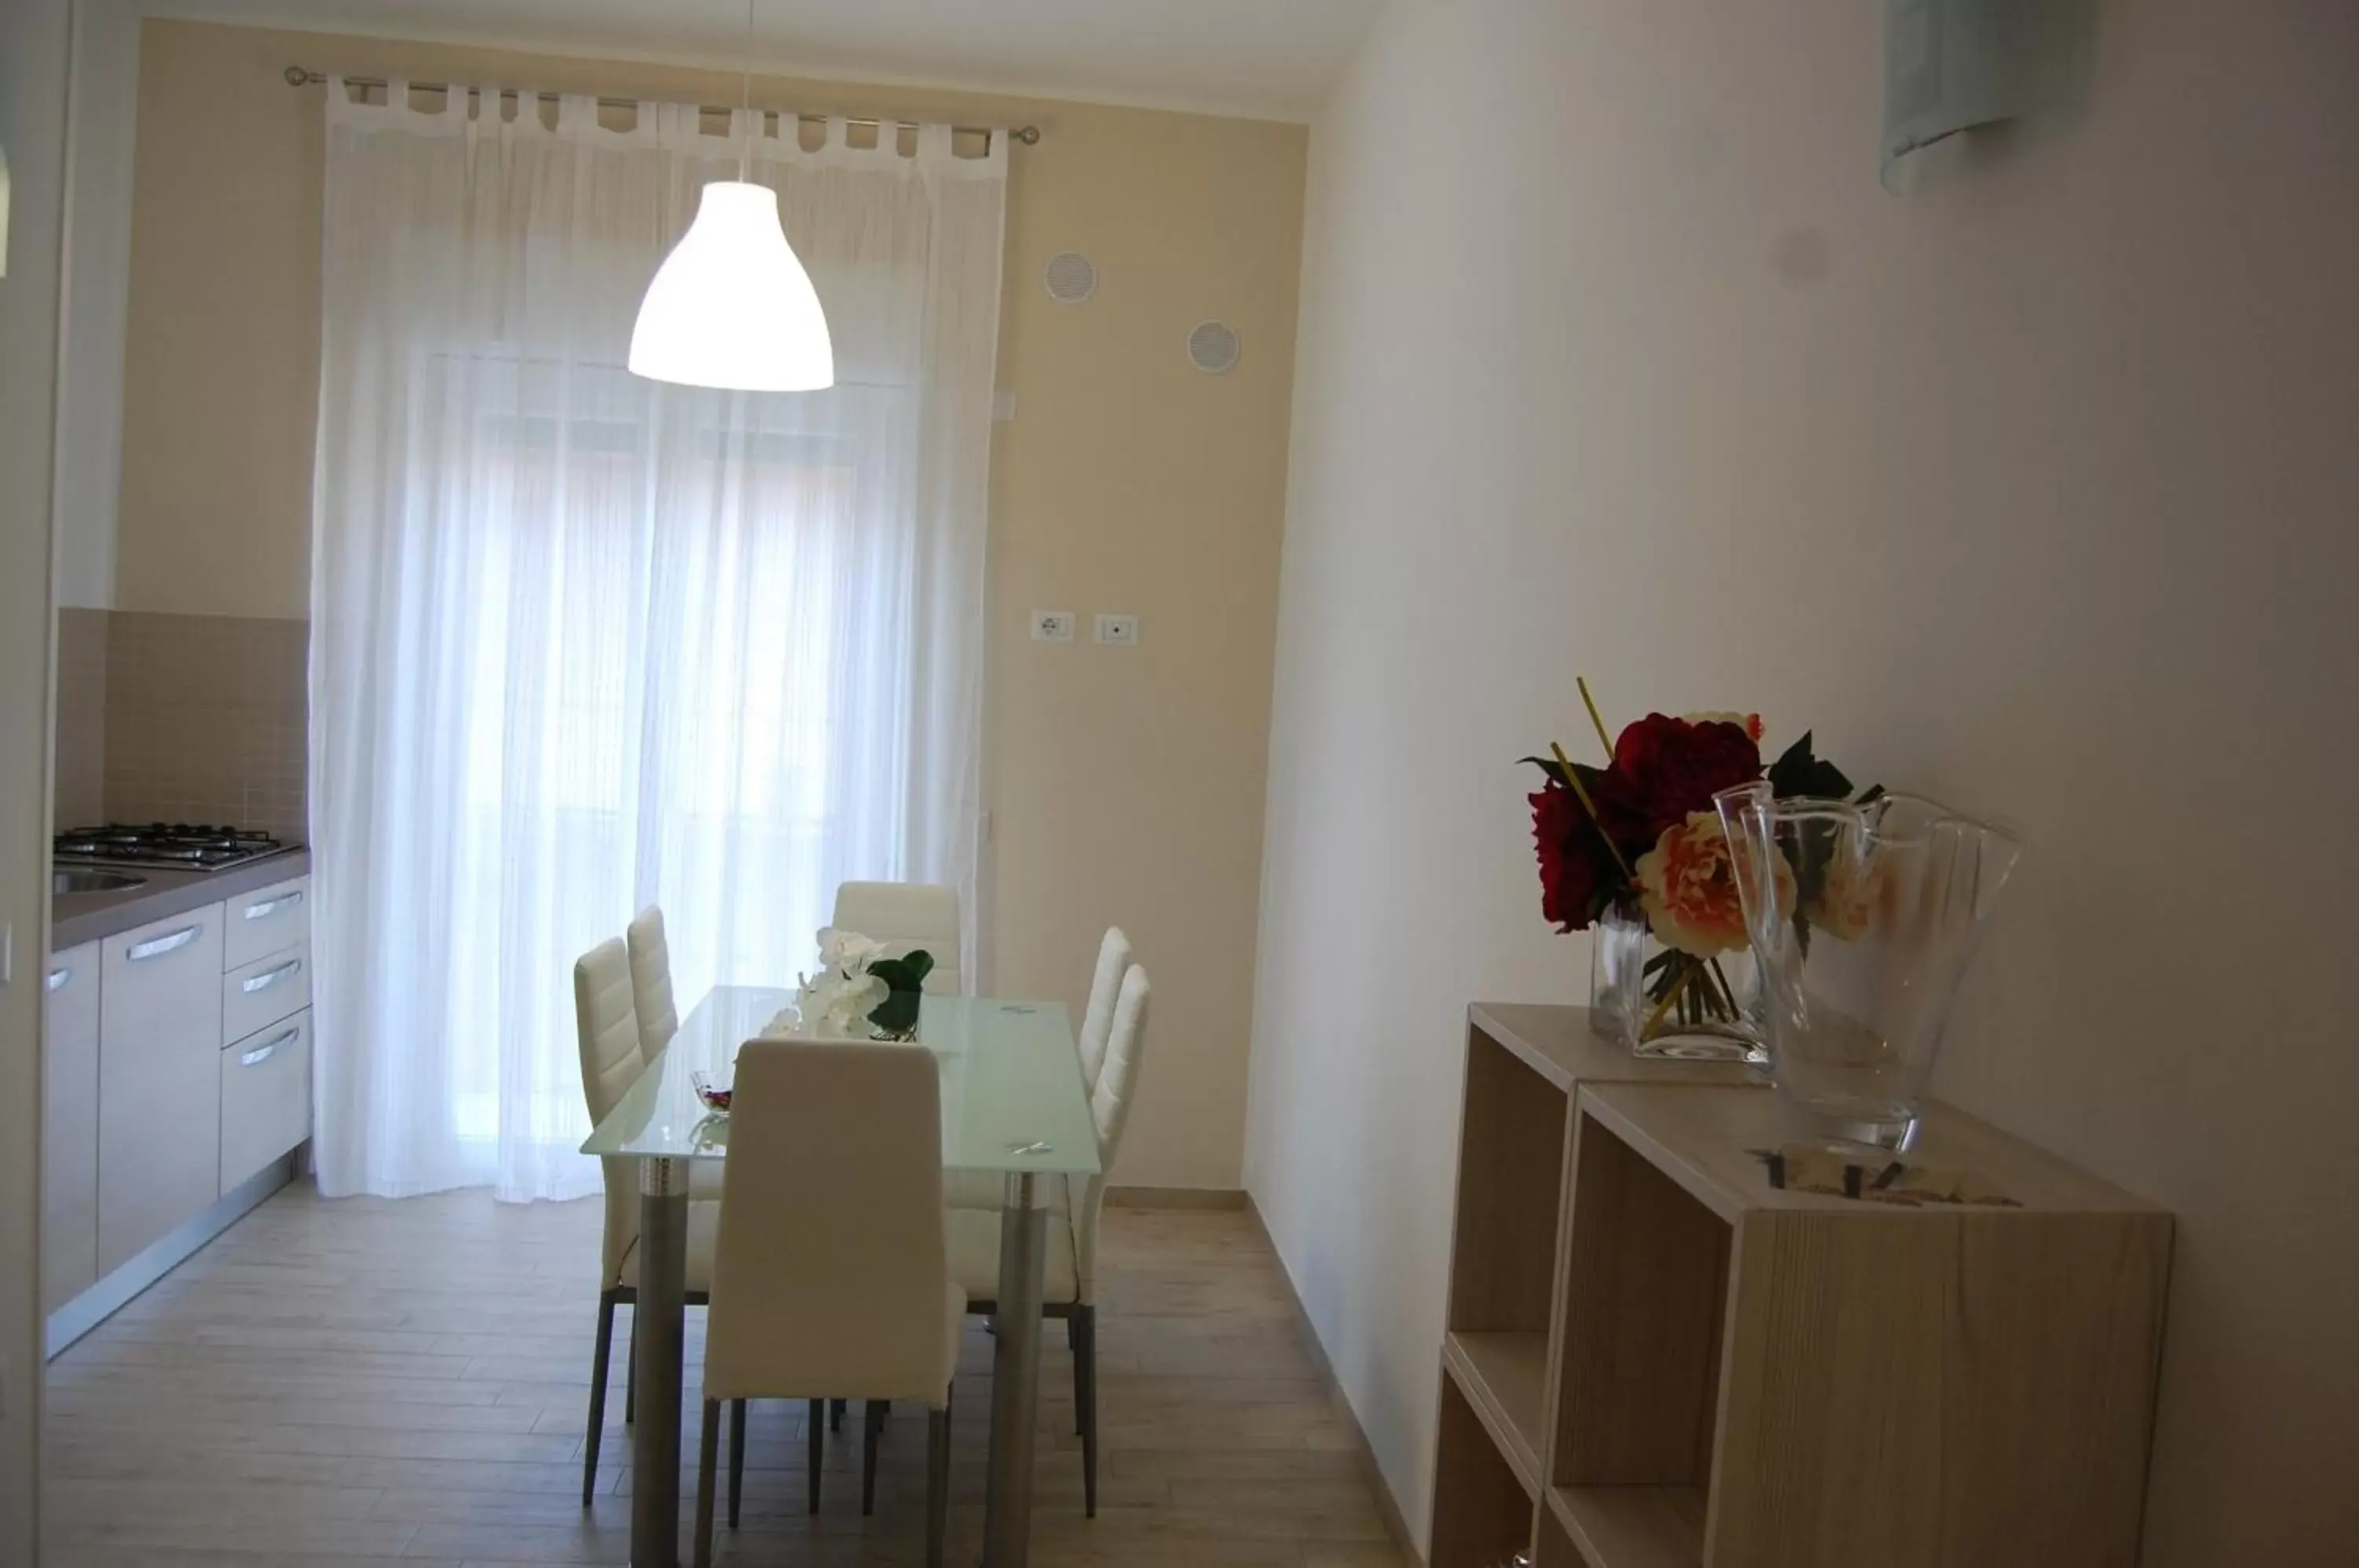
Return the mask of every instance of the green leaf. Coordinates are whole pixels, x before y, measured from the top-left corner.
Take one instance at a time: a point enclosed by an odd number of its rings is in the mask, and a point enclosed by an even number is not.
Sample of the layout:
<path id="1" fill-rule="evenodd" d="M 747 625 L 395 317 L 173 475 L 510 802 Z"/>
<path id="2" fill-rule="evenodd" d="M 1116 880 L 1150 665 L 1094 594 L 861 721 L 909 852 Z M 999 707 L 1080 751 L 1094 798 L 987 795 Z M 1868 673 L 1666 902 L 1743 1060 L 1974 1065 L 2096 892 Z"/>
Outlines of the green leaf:
<path id="1" fill-rule="evenodd" d="M 1776 798 L 1784 799 L 1800 797 L 1848 799 L 1854 787 L 1839 768 L 1813 755 L 1813 733 L 1806 731 L 1767 771 Z"/>
<path id="2" fill-rule="evenodd" d="M 1567 784 L 1563 768 L 1551 757 L 1528 756 L 1518 759 L 1518 765 L 1527 763 L 1540 768 L 1553 782 L 1562 786 Z"/>
<path id="3" fill-rule="evenodd" d="M 921 996 L 919 991 L 896 989 L 867 1016 L 874 1027 L 889 1034 L 905 1036 L 913 1032 L 918 1024 Z M 871 964 L 871 972 L 875 973 L 879 965 Z"/>
<path id="4" fill-rule="evenodd" d="M 920 949 L 900 958 L 875 959 L 867 965 L 868 973 L 884 981 L 894 993 L 916 993 L 921 990 L 925 979 L 934 967 L 934 963 L 929 953 Z"/>

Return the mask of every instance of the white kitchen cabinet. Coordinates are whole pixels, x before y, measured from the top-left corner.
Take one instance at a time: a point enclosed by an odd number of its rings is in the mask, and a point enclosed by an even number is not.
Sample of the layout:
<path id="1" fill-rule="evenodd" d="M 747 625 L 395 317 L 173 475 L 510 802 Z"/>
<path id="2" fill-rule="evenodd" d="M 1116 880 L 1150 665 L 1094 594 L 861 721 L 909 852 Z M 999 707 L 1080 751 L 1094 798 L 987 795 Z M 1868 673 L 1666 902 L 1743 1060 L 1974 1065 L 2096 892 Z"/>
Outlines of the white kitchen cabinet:
<path id="1" fill-rule="evenodd" d="M 226 907 L 226 929 L 222 967 L 238 969 L 267 955 L 291 948 L 306 941 L 309 929 L 309 877 L 299 877 L 229 898 Z"/>
<path id="2" fill-rule="evenodd" d="M 100 944 L 92 942 L 53 955 L 46 968 L 41 1282 L 42 1312 L 49 1312 L 88 1288 L 97 1279 L 100 1060 Z"/>
<path id="3" fill-rule="evenodd" d="M 101 942 L 98 1271 L 104 1276 L 211 1204 L 220 1189 L 222 1004 L 225 906 L 218 902 L 105 939 Z"/>
<path id="4" fill-rule="evenodd" d="M 228 1045 L 219 1054 L 221 1122 L 218 1191 L 224 1194 L 288 1152 L 309 1136 L 310 1118 L 310 1015 L 304 1012 L 273 1023 Z"/>
<path id="5" fill-rule="evenodd" d="M 228 1040 L 237 1040 L 308 1007 L 310 1001 L 310 956 L 308 944 L 263 957 L 228 972 L 223 978 L 223 1035 Z"/>

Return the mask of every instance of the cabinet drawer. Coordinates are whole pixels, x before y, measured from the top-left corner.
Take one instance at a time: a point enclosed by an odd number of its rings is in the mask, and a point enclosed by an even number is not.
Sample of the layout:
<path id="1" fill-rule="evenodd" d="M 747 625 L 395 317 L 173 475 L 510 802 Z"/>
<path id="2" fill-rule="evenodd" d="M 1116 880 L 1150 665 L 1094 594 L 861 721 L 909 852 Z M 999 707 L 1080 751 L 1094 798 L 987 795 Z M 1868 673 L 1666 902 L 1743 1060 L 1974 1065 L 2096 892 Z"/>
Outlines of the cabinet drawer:
<path id="1" fill-rule="evenodd" d="M 219 1053 L 221 1116 L 218 1192 L 223 1194 L 301 1143 L 309 1135 L 310 1117 L 310 1014 L 303 1011 L 224 1047 Z"/>
<path id="2" fill-rule="evenodd" d="M 211 1203 L 218 1189 L 221 996 L 224 906 L 217 903 L 103 940 L 100 966 L 99 1235 L 98 1273 L 103 1277 Z"/>
<path id="3" fill-rule="evenodd" d="M 43 1312 L 52 1312 L 93 1283 L 97 1276 L 97 1171 L 99 1128 L 99 943 L 92 942 L 53 955 L 45 970 L 45 1055 L 42 1162 L 44 1176 L 41 1241 L 41 1297 Z"/>
<path id="4" fill-rule="evenodd" d="M 266 955 L 303 944 L 309 936 L 309 877 L 299 877 L 228 899 L 223 968 L 239 968 Z"/>
<path id="5" fill-rule="evenodd" d="M 239 1040 L 310 1006 L 310 958 L 308 944 L 270 955 L 230 971 L 222 978 L 223 1033 L 225 1039 Z"/>

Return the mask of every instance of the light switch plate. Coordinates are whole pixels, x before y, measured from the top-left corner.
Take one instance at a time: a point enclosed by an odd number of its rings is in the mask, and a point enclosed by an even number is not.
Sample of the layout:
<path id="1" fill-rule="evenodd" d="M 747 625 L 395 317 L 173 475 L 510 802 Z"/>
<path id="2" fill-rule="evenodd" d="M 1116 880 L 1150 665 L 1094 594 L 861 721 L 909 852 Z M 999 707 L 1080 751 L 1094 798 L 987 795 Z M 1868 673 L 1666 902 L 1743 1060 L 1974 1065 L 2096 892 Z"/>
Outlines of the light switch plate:
<path id="1" fill-rule="evenodd" d="M 1031 636 L 1034 640 L 1062 643 L 1069 643 L 1074 640 L 1077 617 L 1074 612 L 1057 610 L 1035 610 L 1031 615 Z"/>
<path id="2" fill-rule="evenodd" d="M 1095 616 L 1094 630 L 1095 641 L 1105 645 L 1130 646 L 1137 644 L 1139 632 L 1138 619 L 1134 614 L 1100 614 Z"/>

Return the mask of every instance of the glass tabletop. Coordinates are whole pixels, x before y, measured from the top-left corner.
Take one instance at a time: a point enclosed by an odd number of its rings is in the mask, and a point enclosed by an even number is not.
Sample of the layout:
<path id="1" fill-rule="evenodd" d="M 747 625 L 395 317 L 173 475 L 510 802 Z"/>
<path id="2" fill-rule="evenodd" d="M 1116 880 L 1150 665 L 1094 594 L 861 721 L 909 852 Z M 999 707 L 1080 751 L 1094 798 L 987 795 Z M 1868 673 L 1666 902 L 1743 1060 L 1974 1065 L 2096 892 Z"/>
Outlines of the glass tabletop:
<path id="1" fill-rule="evenodd" d="M 1091 1175 L 1100 1172 L 1097 1141 L 1067 1010 L 1061 1003 L 930 996 L 922 998 L 917 1040 L 905 1049 L 929 1051 L 940 1066 L 943 1166 L 951 1170 Z M 692 1077 L 700 1072 L 717 1088 L 732 1082 L 736 1053 L 745 1042 L 756 1039 L 795 997 L 790 989 L 723 985 L 713 989 L 683 1019 L 676 1036 L 581 1147 L 587 1155 L 717 1160 L 727 1153 L 728 1117 L 711 1113 L 696 1094 Z"/>

